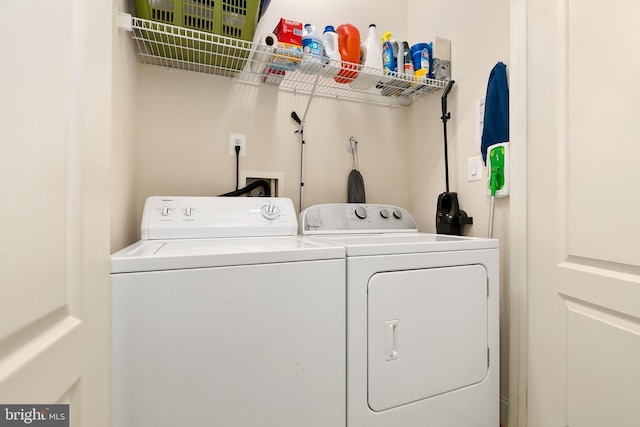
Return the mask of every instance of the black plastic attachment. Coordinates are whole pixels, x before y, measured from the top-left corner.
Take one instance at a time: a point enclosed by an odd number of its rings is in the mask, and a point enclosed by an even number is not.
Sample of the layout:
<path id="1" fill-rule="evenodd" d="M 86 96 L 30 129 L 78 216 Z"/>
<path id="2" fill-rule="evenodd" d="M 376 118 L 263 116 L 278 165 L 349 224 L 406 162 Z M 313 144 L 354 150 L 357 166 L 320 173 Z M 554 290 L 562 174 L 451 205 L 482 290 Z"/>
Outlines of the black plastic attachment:
<path id="1" fill-rule="evenodd" d="M 460 209 L 457 193 L 453 192 L 443 192 L 438 197 L 436 217 L 436 225 L 437 233 L 440 234 L 457 235 L 462 236 L 464 231 L 464 225 L 469 224 L 473 224 L 473 218 L 468 216 L 466 212 Z"/>

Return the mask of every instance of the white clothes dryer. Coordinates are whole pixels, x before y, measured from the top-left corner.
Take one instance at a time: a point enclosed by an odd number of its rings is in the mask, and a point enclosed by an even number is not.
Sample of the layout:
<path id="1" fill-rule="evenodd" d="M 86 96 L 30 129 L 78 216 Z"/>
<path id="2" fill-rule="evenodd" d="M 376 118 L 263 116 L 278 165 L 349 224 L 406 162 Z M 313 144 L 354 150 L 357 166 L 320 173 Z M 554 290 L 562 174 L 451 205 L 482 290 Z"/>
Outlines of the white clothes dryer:
<path id="1" fill-rule="evenodd" d="M 146 201 L 142 223 L 142 240 L 112 255 L 111 340 L 111 423 L 112 427 L 169 426 L 299 427 L 304 426 L 328 427 L 345 425 L 345 249 L 341 246 L 298 237 L 296 212 L 290 200 L 279 198 L 228 198 L 152 197 Z"/>
<path id="2" fill-rule="evenodd" d="M 311 241 L 325 241 L 345 246 L 346 253 L 347 305 L 347 427 L 497 427 L 499 423 L 499 265 L 498 240 L 418 233 L 414 220 L 406 210 L 386 205 L 331 204 L 312 206 L 301 213 L 299 219 L 300 231 Z"/>

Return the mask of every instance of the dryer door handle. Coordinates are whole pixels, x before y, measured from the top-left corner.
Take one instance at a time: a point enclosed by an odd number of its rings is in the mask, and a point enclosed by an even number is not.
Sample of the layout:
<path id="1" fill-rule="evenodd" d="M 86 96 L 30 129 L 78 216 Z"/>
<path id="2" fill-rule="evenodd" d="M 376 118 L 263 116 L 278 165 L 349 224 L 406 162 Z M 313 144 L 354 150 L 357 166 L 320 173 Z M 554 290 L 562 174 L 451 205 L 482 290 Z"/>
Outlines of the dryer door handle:
<path id="1" fill-rule="evenodd" d="M 385 325 L 386 331 L 385 347 L 386 361 L 390 361 L 398 359 L 399 355 L 397 350 L 398 338 L 398 328 L 399 320 L 396 319 L 394 320 L 387 321 Z"/>

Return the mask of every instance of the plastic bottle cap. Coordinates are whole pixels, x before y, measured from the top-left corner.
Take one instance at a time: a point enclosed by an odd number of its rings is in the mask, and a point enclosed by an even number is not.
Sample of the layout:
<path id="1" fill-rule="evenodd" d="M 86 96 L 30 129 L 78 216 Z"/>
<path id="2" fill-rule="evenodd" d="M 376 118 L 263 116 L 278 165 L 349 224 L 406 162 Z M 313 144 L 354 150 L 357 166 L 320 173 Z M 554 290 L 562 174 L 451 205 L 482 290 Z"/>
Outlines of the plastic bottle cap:
<path id="1" fill-rule="evenodd" d="M 423 77 L 427 75 L 428 71 L 428 70 L 423 69 L 419 69 L 414 71 L 414 75 L 418 77 Z"/>
<path id="2" fill-rule="evenodd" d="M 324 32 L 335 32 L 335 28 L 333 26 L 329 25 L 327 25 L 324 30 Z"/>

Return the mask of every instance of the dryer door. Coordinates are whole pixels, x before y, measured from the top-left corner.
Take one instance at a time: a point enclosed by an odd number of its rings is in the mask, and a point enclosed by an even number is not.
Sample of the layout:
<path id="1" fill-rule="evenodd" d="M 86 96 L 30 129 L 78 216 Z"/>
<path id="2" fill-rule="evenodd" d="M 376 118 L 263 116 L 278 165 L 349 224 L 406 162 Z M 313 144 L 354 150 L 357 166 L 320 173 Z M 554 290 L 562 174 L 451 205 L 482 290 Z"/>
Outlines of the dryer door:
<path id="1" fill-rule="evenodd" d="M 368 287 L 368 398 L 370 408 L 375 411 L 381 411 L 427 398 L 481 382 L 488 372 L 488 320 L 487 271 L 482 265 L 461 266 L 378 273 L 371 277 Z"/>

